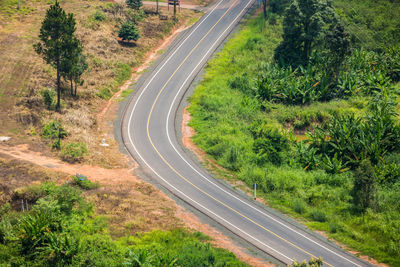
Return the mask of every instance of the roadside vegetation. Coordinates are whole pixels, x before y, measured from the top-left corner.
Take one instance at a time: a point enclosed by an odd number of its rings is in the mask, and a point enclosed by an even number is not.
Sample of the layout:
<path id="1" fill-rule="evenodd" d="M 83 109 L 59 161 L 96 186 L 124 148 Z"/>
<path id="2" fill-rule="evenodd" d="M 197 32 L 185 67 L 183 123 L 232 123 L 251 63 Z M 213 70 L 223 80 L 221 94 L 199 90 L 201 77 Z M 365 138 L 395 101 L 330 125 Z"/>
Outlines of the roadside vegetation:
<path id="1" fill-rule="evenodd" d="M 18 212 L 8 203 L 0 206 L 0 265 L 5 266 L 145 266 L 247 266 L 236 259 L 233 254 L 222 249 L 212 247 L 209 242 L 210 238 L 198 232 L 189 232 L 181 228 L 170 231 L 157 230 L 146 233 L 139 233 L 135 236 L 129 235 L 114 240 L 111 236 L 107 221 L 104 217 L 96 215 L 92 204 L 87 201 L 79 188 L 70 184 L 58 185 L 47 182 L 20 189 L 15 193 L 13 202 L 22 207 L 23 211 Z M 87 190 L 93 187 L 88 188 L 79 181 L 76 185 Z M 91 182 L 86 180 L 85 185 Z"/>
<path id="2" fill-rule="evenodd" d="M 226 170 L 215 170 L 221 176 L 231 180 L 241 180 L 250 187 L 256 182 L 261 194 L 269 204 L 303 221 L 312 228 L 325 231 L 329 236 L 362 253 L 394 266 L 400 265 L 400 210 L 399 201 L 400 177 L 400 128 L 398 102 L 400 74 L 399 20 L 400 6 L 392 1 L 340 1 L 277 1 L 270 0 L 266 18 L 262 13 L 247 20 L 243 26 L 208 65 L 203 79 L 190 99 L 191 125 L 197 133 L 192 140 Z"/>

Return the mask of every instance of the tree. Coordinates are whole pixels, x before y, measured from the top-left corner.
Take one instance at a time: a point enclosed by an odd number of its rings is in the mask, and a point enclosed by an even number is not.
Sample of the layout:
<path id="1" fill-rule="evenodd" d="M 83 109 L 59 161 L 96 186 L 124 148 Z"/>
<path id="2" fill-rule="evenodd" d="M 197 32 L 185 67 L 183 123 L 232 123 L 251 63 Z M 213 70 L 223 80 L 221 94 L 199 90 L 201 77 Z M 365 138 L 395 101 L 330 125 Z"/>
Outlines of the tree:
<path id="1" fill-rule="evenodd" d="M 139 31 L 135 24 L 132 22 L 124 22 L 119 30 L 118 35 L 123 41 L 128 40 L 128 41 L 132 40 L 136 41 L 139 39 L 140 35 Z"/>
<path id="2" fill-rule="evenodd" d="M 262 0 L 263 9 L 264 19 L 268 18 L 267 17 L 267 0 Z"/>
<path id="3" fill-rule="evenodd" d="M 286 9 L 285 16 L 283 23 L 283 41 L 277 48 L 275 51 L 275 60 L 294 66 L 303 65 L 307 65 L 312 52 L 318 42 L 325 32 L 326 26 L 336 21 L 335 14 L 331 4 L 325 0 L 293 0 L 290 6 Z"/>
<path id="4" fill-rule="evenodd" d="M 60 81 L 60 76 L 63 72 L 62 67 L 63 63 L 69 56 L 68 51 L 73 51 L 73 42 L 70 40 L 74 38 L 75 26 L 76 23 L 72 13 L 67 15 L 64 10 L 60 6 L 58 1 L 47 10 L 45 19 L 43 20 L 39 36 L 40 41 L 34 45 L 34 48 L 37 53 L 43 57 L 46 62 L 56 68 L 57 72 L 57 102 L 56 109 L 60 111 L 61 92 Z"/>
<path id="5" fill-rule="evenodd" d="M 330 76 L 332 77 L 332 81 L 337 82 L 338 77 L 340 69 L 345 58 L 350 52 L 350 45 L 349 34 L 345 30 L 344 25 L 340 22 L 331 27 L 330 31 L 326 34 L 325 41 L 325 45 L 328 50 L 328 58 L 329 64 L 328 62 Z"/>
<path id="6" fill-rule="evenodd" d="M 71 95 L 77 95 L 77 86 L 83 84 L 83 80 L 80 79 L 82 75 L 88 68 L 86 61 L 86 57 L 82 53 L 82 46 L 80 42 L 77 38 L 73 37 L 70 41 L 69 51 L 68 52 L 62 63 L 62 76 L 70 82 Z M 75 83 L 75 93 L 74 88 L 73 83 Z"/>
<path id="7" fill-rule="evenodd" d="M 140 8 L 143 4 L 142 5 L 142 0 L 126 0 L 126 3 L 128 7 L 136 10 L 139 10 Z"/>
<path id="8" fill-rule="evenodd" d="M 269 10 L 273 13 L 282 14 L 289 5 L 291 1 L 292 0 L 269 0 L 268 2 Z"/>
<path id="9" fill-rule="evenodd" d="M 81 79 L 82 74 L 88 69 L 88 65 L 86 61 L 86 56 L 82 54 L 79 54 L 77 63 L 73 66 L 72 71 L 72 79 L 74 80 L 75 86 L 75 90 L 74 95 L 77 96 L 77 88 L 78 84 L 83 86 L 84 80 Z"/>
<path id="10" fill-rule="evenodd" d="M 354 204 L 360 211 L 364 212 L 367 208 L 372 207 L 375 200 L 376 188 L 377 179 L 374 168 L 369 160 L 363 160 L 358 168 L 354 172 L 354 186 L 351 192 L 353 199 Z"/>

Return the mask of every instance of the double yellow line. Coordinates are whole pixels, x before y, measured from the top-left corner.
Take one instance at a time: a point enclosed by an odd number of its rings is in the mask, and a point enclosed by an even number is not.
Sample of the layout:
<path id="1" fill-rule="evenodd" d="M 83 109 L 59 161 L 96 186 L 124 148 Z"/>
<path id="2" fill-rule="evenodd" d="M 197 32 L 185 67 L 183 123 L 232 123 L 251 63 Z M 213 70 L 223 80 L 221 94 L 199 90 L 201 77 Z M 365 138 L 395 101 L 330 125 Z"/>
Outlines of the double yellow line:
<path id="1" fill-rule="evenodd" d="M 151 107 L 150 112 L 147 119 L 147 126 L 146 124 L 147 134 L 148 138 L 153 148 L 165 164 L 174 172 L 180 177 L 199 191 L 222 205 L 237 214 L 259 227 L 278 238 L 313 258 L 317 258 L 316 256 L 309 252 L 303 249 L 284 238 L 275 233 L 251 219 L 245 215 L 234 209 L 228 205 L 214 197 L 200 188 L 194 184 L 175 169 L 162 155 L 158 150 L 154 144 L 151 138 L 149 129 L 150 121 L 154 108 L 161 94 L 164 90 L 170 81 L 180 69 L 182 66 L 192 54 L 194 51 L 202 42 L 217 25 L 235 5 L 240 0 L 235 0 L 232 4 L 224 13 L 219 19 L 198 42 L 180 64 L 165 83 L 157 95 Z M 326 265 L 333 267 L 334 266 L 324 261 Z"/>

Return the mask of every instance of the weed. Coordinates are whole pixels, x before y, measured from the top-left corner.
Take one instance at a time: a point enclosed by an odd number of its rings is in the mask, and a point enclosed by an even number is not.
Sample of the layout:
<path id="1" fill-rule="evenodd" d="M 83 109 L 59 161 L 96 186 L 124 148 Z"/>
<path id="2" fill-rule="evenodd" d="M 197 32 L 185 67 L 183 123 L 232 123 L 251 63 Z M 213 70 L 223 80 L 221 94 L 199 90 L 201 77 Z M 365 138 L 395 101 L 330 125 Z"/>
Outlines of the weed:
<path id="1" fill-rule="evenodd" d="M 80 143 L 72 143 L 64 144 L 61 151 L 62 159 L 66 161 L 71 162 L 81 161 L 83 158 L 88 152 L 86 145 L 84 143 L 78 142 Z"/>

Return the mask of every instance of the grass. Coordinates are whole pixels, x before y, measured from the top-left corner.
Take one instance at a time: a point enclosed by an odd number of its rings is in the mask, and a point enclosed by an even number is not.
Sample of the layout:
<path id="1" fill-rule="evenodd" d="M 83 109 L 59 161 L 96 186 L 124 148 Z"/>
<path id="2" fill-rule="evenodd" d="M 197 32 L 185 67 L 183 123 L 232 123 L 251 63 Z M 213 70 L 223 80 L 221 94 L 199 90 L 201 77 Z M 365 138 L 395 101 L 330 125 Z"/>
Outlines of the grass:
<path id="1" fill-rule="evenodd" d="M 264 144 L 264 149 L 273 149 L 276 159 L 283 159 L 284 164 L 276 164 L 269 158 L 263 158 L 255 149 L 254 129 L 264 129 L 264 134 L 273 129 L 277 129 L 289 140 L 301 140 L 305 138 L 304 134 L 309 129 L 339 115 L 352 113 L 358 116 L 365 112 L 370 99 L 366 97 L 354 97 L 347 100 L 335 100 L 328 102 L 318 102 L 303 106 L 289 106 L 258 101 L 253 90 L 256 76 L 264 61 L 270 61 L 274 50 L 281 40 L 281 19 L 277 18 L 277 24 L 270 25 L 264 22 L 261 14 L 246 21 L 242 27 L 208 65 L 202 81 L 191 96 L 189 110 L 192 116 L 190 124 L 196 132 L 193 141 L 224 169 L 213 169 L 217 176 L 232 180 L 241 180 L 250 188 L 255 181 L 260 189 L 258 195 L 266 199 L 269 205 L 305 222 L 311 228 L 326 231 L 328 235 L 354 249 L 394 266 L 400 265 L 399 257 L 400 239 L 399 241 L 400 209 L 391 197 L 382 197 L 395 195 L 397 189 L 379 187 L 378 193 L 380 211 L 369 211 L 363 216 L 354 212 L 350 194 L 353 184 L 353 176 L 351 172 L 339 174 L 329 174 L 322 170 L 306 171 L 296 163 L 296 154 L 294 150 L 279 151 L 274 142 L 269 147 Z"/>

